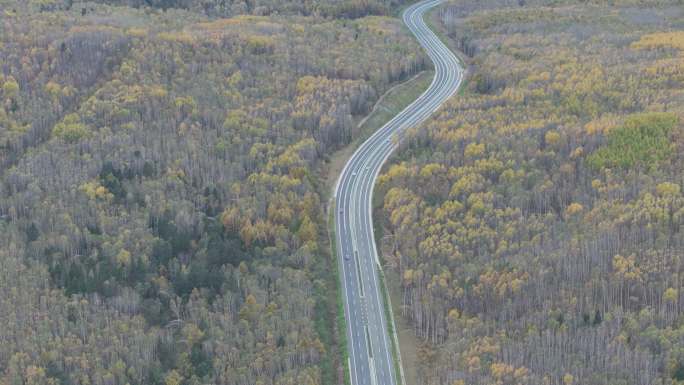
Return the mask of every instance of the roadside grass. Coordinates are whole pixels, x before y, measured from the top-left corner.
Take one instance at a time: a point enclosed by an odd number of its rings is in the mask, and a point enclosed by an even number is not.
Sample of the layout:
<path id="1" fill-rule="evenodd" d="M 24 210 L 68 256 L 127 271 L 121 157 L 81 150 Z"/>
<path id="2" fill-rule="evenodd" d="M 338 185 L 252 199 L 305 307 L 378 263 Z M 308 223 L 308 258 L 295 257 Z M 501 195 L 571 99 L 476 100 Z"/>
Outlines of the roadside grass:
<path id="1" fill-rule="evenodd" d="M 354 150 L 374 132 L 381 127 L 415 99 L 428 87 L 432 79 L 433 71 L 423 71 L 408 80 L 393 87 L 382 96 L 371 111 L 358 126 L 357 139 L 348 145 L 332 154 L 325 166 L 317 171 L 319 176 L 327 179 L 325 184 L 315 182 L 323 201 L 328 201 L 327 212 L 327 230 L 329 247 L 324 248 L 328 250 L 322 258 L 328 260 L 321 264 L 316 273 L 316 278 L 328 282 L 334 282 L 334 293 L 325 293 L 326 289 L 330 289 L 329 285 L 321 284 L 315 286 L 317 316 L 315 322 L 316 328 L 321 339 L 327 346 L 334 346 L 337 354 L 331 354 L 321 362 L 321 374 L 326 383 L 339 383 L 334 371 L 341 366 L 343 368 L 344 384 L 350 384 L 349 371 L 347 329 L 344 308 L 344 302 L 336 249 L 336 232 L 334 219 L 335 203 L 332 199 L 334 193 L 333 189 L 342 169 Z M 335 314 L 331 316 L 332 301 L 335 302 Z M 334 365 L 339 359 L 339 365 Z M 333 336 L 331 331 L 335 332 Z"/>
<path id="2" fill-rule="evenodd" d="M 428 10 L 425 14 L 424 18 L 425 22 L 429 29 L 431 29 L 439 39 L 442 42 L 449 47 L 455 47 L 456 45 L 454 41 L 450 38 L 445 30 L 442 26 L 437 20 L 438 16 L 438 10 L 443 6 L 441 5 Z M 452 50 L 456 56 L 459 62 L 464 69 L 467 69 L 467 64 L 464 59 L 462 55 L 459 51 Z"/>
<path id="3" fill-rule="evenodd" d="M 417 366 L 416 355 L 418 344 L 412 332 L 402 333 L 396 329 L 399 347 L 394 338 L 394 330 L 397 326 L 392 316 L 394 312 L 400 311 L 400 307 L 392 303 L 391 297 L 400 298 L 400 287 L 397 283 L 399 278 L 394 274 L 386 275 L 382 269 L 378 269 L 378 274 L 380 278 L 382 294 L 384 299 L 385 313 L 387 326 L 391 336 L 393 351 L 392 351 L 398 382 L 401 378 L 399 358 L 401 353 L 401 364 L 405 371 L 407 383 L 415 383 Z M 382 240 L 384 236 L 384 229 L 382 225 L 382 209 L 384 195 L 377 191 L 373 195 L 373 223 L 375 239 L 380 259 L 384 265 L 384 260 L 382 252 Z M 450 39 L 445 31 L 436 19 L 438 7 L 436 7 L 426 13 L 425 21 L 428 26 L 442 42 L 451 47 L 455 46 L 454 42 Z M 457 58 L 465 72 L 463 82 L 456 95 L 462 96 L 466 93 L 469 79 L 467 75 L 467 63 L 460 52 L 455 52 Z M 403 158 L 400 153 L 392 156 L 395 160 Z M 434 71 L 430 71 L 430 81 Z M 419 96 L 418 92 L 415 97 Z"/>
<path id="4" fill-rule="evenodd" d="M 356 141 L 350 145 L 355 148 L 377 130 L 389 121 L 423 93 L 429 86 L 434 76 L 434 70 L 425 70 L 407 81 L 392 88 L 380 99 L 371 112 L 359 125 L 360 135 Z M 395 333 L 391 298 L 389 294 L 383 269 L 378 269 L 381 292 L 383 298 L 385 318 L 390 337 L 392 348 L 392 355 L 394 363 L 395 375 L 398 384 L 401 384 L 401 363 L 399 358 L 400 352 L 400 347 L 394 337 Z M 373 221 L 376 244 L 380 246 L 383 233 L 381 226 L 376 226 L 377 221 Z M 375 208 L 378 202 L 373 202 Z M 383 255 L 379 252 L 381 261 Z M 374 201 L 378 198 L 375 194 Z M 334 183 L 336 179 L 328 184 Z"/>
<path id="5" fill-rule="evenodd" d="M 334 217 L 336 208 L 335 203 L 332 199 L 334 186 L 344 165 L 357 147 L 412 102 L 429 87 L 434 75 L 434 70 L 426 70 L 420 72 L 413 77 L 391 88 L 381 97 L 368 115 L 358 122 L 356 139 L 348 145 L 332 154 L 324 168 L 319 175 L 323 176 L 327 172 L 327 181 L 321 192 L 321 197 L 328 201 L 327 226 L 330 257 L 327 264 L 328 272 L 325 276 L 335 283 L 336 316 L 334 329 L 328 326 L 332 321 L 329 316 L 317 316 L 316 327 L 324 343 L 331 342 L 331 346 L 336 346 L 336 355 L 343 370 L 344 384 L 350 385 L 351 381 L 349 374 L 347 327 L 344 309 L 344 302 L 336 249 L 336 233 Z M 392 345 L 392 353 L 395 366 L 397 380 L 400 381 L 399 349 L 394 338 L 394 323 L 392 318 L 391 303 L 383 271 L 379 270 L 385 315 Z M 323 380 L 339 382 L 335 375 L 335 361 L 332 357 L 323 360 L 321 367 Z M 328 303 L 331 296 L 320 292 L 325 285 L 319 285 L 317 292 L 317 309 L 324 310 L 320 313 L 330 314 L 331 304 Z M 382 235 L 382 231 L 376 228 L 375 236 Z M 329 335 L 331 330 L 337 331 L 334 336 Z"/>
<path id="6" fill-rule="evenodd" d="M 332 211 L 328 208 L 327 218 L 319 228 L 319 237 L 322 241 L 318 256 L 312 270 L 315 305 L 314 327 L 322 343 L 330 351 L 322 356 L 320 366 L 322 383 L 338 384 L 340 367 L 345 369 L 345 384 L 349 384 L 347 363 L 346 332 L 344 313 L 340 308 L 341 300 L 341 293 L 334 240 L 335 232 L 330 226 L 333 222 Z M 322 196 L 328 195 L 324 183 L 319 182 L 312 178 L 312 183 Z M 327 241 L 328 245 L 324 244 L 327 235 Z"/>
<path id="7" fill-rule="evenodd" d="M 457 46 L 455 41 L 449 37 L 447 33 L 437 19 L 438 17 L 437 12 L 442 6 L 438 6 L 428 11 L 425 15 L 425 21 L 427 25 L 445 45 L 451 48 Z M 461 66 L 464 70 L 464 77 L 462 83 L 457 92 L 457 96 L 462 96 L 468 93 L 468 87 L 470 79 L 468 65 L 465 54 L 457 50 L 452 49 Z"/>
<path id="8" fill-rule="evenodd" d="M 335 228 L 334 215 L 336 208 L 333 200 L 331 200 L 328 206 L 328 230 L 331 256 L 335 263 L 331 263 L 331 273 L 334 277 L 336 296 L 337 315 L 336 320 L 338 336 L 338 353 L 343 368 L 344 384 L 351 385 L 351 380 L 349 374 L 348 345 L 346 333 L 347 327 L 344 309 L 344 303 L 342 295 L 342 289 L 338 266 L 336 247 L 336 233 Z"/>
<path id="9" fill-rule="evenodd" d="M 396 331 L 394 330 L 393 313 L 391 307 L 391 299 L 386 285 L 384 273 L 382 269 L 378 269 L 379 277 L 381 285 L 382 296 L 384 299 L 384 311 L 388 330 L 392 347 L 392 356 L 394 364 L 395 374 L 395 379 L 397 379 L 397 384 L 402 385 L 407 385 L 402 381 L 401 368 L 402 363 L 399 357 L 400 352 L 394 337 Z"/>
<path id="10" fill-rule="evenodd" d="M 334 194 L 333 190 L 342 169 L 356 148 L 375 132 L 400 112 L 428 88 L 434 75 L 434 69 L 421 71 L 412 78 L 391 88 L 381 97 L 368 115 L 358 122 L 354 141 L 330 155 L 321 176 L 327 172 L 327 180 L 322 197 L 329 201 L 328 208 L 328 230 L 331 256 L 330 273 L 334 275 L 336 295 L 337 316 L 336 323 L 338 356 L 344 371 L 344 384 L 350 384 L 348 343 L 346 333 L 347 327 L 344 309 L 344 302 L 337 258 L 334 214 L 336 209 L 334 201 L 330 197 Z M 412 362 L 417 348 L 417 341 L 406 333 L 397 331 L 400 341 L 398 347 L 394 337 L 396 323 L 392 317 L 393 313 L 400 310 L 398 306 L 393 306 L 391 299 L 400 289 L 389 280 L 398 279 L 391 274 L 387 277 L 382 269 L 377 269 L 384 303 L 384 312 L 392 346 L 392 354 L 395 365 L 397 381 L 401 379 L 399 356 L 402 351 L 410 354 L 401 355 L 409 359 L 401 362 L 407 373 L 407 382 L 412 384 L 412 377 L 415 377 L 416 362 Z M 454 43 L 436 21 L 436 7 L 425 15 L 426 24 L 433 30 L 440 40 L 453 47 Z M 373 226 L 377 245 L 381 248 L 383 235 L 381 215 L 373 215 Z M 374 193 L 372 205 L 374 213 L 381 210 L 383 196 Z M 467 91 L 468 76 L 466 75 L 457 95 L 464 95 Z M 467 69 L 467 65 L 460 53 L 456 52 L 458 59 L 463 67 Z M 395 16 L 400 17 L 406 7 L 402 7 Z M 401 159 L 401 154 L 394 154 L 394 159 Z M 378 250 L 381 263 L 383 262 L 382 253 Z M 411 33 L 405 25 L 406 33 Z"/>
<path id="11" fill-rule="evenodd" d="M 399 365 L 399 353 L 401 358 L 401 366 L 404 372 L 405 385 L 417 383 L 418 362 L 416 353 L 419 347 L 419 343 L 408 324 L 403 319 L 391 317 L 397 314 L 401 314 L 401 292 L 400 279 L 394 271 L 390 270 L 386 272 L 379 269 L 379 274 L 384 302 L 387 327 L 391 335 L 395 330 L 399 341 L 397 346 L 392 334 L 393 357 L 397 374 L 396 378 L 400 380 L 401 376 Z M 379 255 L 380 261 L 384 266 L 385 262 L 382 252 L 384 233 L 382 210 L 384 194 L 376 188 L 373 195 L 373 226 L 375 239 Z"/>
<path id="12" fill-rule="evenodd" d="M 468 87 L 469 85 L 470 79 L 469 77 L 465 77 L 457 94 L 459 96 L 464 96 L 467 92 Z"/>
<path id="13" fill-rule="evenodd" d="M 328 177 L 324 189 L 321 193 L 322 198 L 328 201 L 327 226 L 329 241 L 329 253 L 328 272 L 329 282 L 335 282 L 336 319 L 335 326 L 336 334 L 337 356 L 343 369 L 344 383 L 350 385 L 349 371 L 347 331 L 347 325 L 345 317 L 342 284 L 340 279 L 336 248 L 336 232 L 334 219 L 335 211 L 335 203 L 332 199 L 334 186 L 342 169 L 354 150 L 374 132 L 380 128 L 419 96 L 429 85 L 432 80 L 434 71 L 422 71 L 412 78 L 395 86 L 386 92 L 375 105 L 372 111 L 358 126 L 359 133 L 356 140 L 333 154 L 326 165 Z M 319 315 L 316 321 L 316 327 L 324 343 L 333 340 L 328 336 L 330 328 L 325 326 L 333 320 L 325 319 Z M 333 358 L 322 361 L 322 377 L 327 380 L 333 380 L 335 371 Z M 382 294 L 385 301 L 385 312 L 390 331 L 392 327 L 384 278 L 380 273 Z M 391 337 L 397 378 L 399 378 L 398 366 L 397 347 Z M 323 309 L 330 306 L 321 303 L 325 293 L 317 291 L 317 308 Z M 324 175 L 325 170 L 320 171 Z"/>
<path id="14" fill-rule="evenodd" d="M 407 81 L 398 85 L 391 89 L 381 98 L 372 111 L 360 126 L 361 137 L 365 139 L 381 127 L 395 116 L 418 97 L 424 91 L 429 87 L 434 75 L 434 71 L 429 70 L 421 72 Z"/>
<path id="15" fill-rule="evenodd" d="M 401 341 L 396 341 L 394 337 L 396 333 L 399 340 L 399 329 L 396 330 L 396 322 L 394 318 L 395 311 L 401 310 L 397 306 L 393 304 L 392 298 L 385 273 L 383 269 L 379 268 L 378 273 L 380 281 L 381 293 L 384 300 L 384 310 L 387 326 L 390 336 L 393 360 L 395 365 L 397 384 L 402 385 L 413 382 L 406 380 L 406 383 L 401 382 L 402 378 L 402 367 L 406 372 L 406 367 L 410 366 L 409 371 L 413 372 L 415 363 L 411 362 L 407 363 L 404 359 L 404 355 L 401 354 L 403 345 Z M 382 240 L 384 236 L 384 228 L 381 223 L 381 221 L 373 220 L 373 226 L 376 245 L 379 258 L 382 264 L 385 263 L 382 252 Z M 381 218 L 381 210 L 382 210 L 384 194 L 376 194 L 378 191 L 374 189 L 372 206 L 373 212 L 373 218 Z M 404 341 L 407 344 L 411 341 Z M 415 345 L 409 348 L 414 349 Z"/>
<path id="16" fill-rule="evenodd" d="M 371 112 L 363 119 L 358 122 L 356 139 L 346 146 L 331 154 L 326 165 L 327 169 L 327 182 L 326 184 L 329 194 L 333 194 L 335 185 L 342 169 L 355 150 L 358 146 L 419 96 L 423 91 L 427 89 L 432 79 L 434 72 L 430 70 L 421 72 L 406 81 L 395 86 L 386 92 L 378 101 Z"/>

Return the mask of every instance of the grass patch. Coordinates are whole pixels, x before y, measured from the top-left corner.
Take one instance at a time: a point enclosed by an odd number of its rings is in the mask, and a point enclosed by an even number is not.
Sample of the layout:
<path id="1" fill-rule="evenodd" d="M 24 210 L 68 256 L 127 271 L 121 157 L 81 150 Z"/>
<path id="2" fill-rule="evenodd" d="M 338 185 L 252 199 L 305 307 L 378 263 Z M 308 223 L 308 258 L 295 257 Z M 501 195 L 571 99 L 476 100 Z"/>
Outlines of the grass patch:
<path id="1" fill-rule="evenodd" d="M 387 287 L 385 275 L 383 269 L 378 269 L 378 274 L 380 282 L 381 293 L 383 298 L 384 311 L 386 319 L 387 328 L 389 333 L 392 347 L 392 355 L 395 366 L 394 368 L 396 373 L 397 384 L 401 385 L 401 363 L 399 359 L 399 354 L 400 348 L 396 343 L 394 336 L 395 332 L 394 328 L 395 322 L 393 322 L 393 313 L 390 308 L 391 306 L 391 297 Z M 384 192 L 377 190 L 377 186 L 373 194 L 373 218 L 376 219 L 382 218 L 382 212 Z M 381 220 L 373 220 L 374 234 L 376 245 L 382 245 L 382 239 L 384 235 L 384 228 L 381 223 Z M 383 262 L 382 253 L 378 250 L 378 254 L 382 264 Z"/>
<path id="2" fill-rule="evenodd" d="M 371 134 L 376 131 L 389 121 L 416 99 L 427 89 L 432 81 L 434 75 L 434 71 L 423 71 L 411 79 L 393 88 L 377 103 L 372 111 L 361 125 L 360 130 L 363 134 L 364 139 Z"/>
<path id="3" fill-rule="evenodd" d="M 401 364 L 399 358 L 400 347 L 394 337 L 395 329 L 391 308 L 391 297 L 389 292 L 385 275 L 382 269 L 378 269 L 378 273 L 380 280 L 380 286 L 384 300 L 384 310 L 387 326 L 390 336 L 393 360 L 395 365 L 395 376 L 399 385 L 401 378 Z M 382 219 L 382 210 L 384 195 L 384 191 L 376 191 L 373 195 L 373 223 L 375 240 L 377 245 L 382 245 L 383 232 Z M 401 95 L 394 98 L 390 94 L 381 104 L 389 104 L 395 102 L 399 105 L 407 105 L 416 98 L 428 87 L 434 75 L 434 71 L 426 71 L 430 75 L 422 80 L 416 80 L 417 84 L 423 82 L 425 83 L 413 93 L 405 92 Z M 385 115 L 382 111 L 378 111 L 374 110 L 376 117 L 370 117 L 366 123 L 379 127 L 403 109 L 390 105 Z M 436 26 L 434 20 L 434 13 L 437 8 L 433 8 L 426 13 L 425 17 L 425 21 L 428 26 L 437 36 L 441 41 L 447 44 L 453 45 L 443 29 Z M 466 83 L 469 79 L 465 78 L 458 91 L 458 95 L 462 95 L 467 91 Z M 457 52 L 456 54 L 457 59 L 462 67 L 466 68 L 465 61 Z M 401 100 L 402 97 L 407 97 L 408 101 Z M 395 159 L 402 157 L 395 154 Z M 382 262 L 382 254 L 378 251 L 381 260 Z M 378 119 L 374 122 L 372 119 Z"/>
<path id="4" fill-rule="evenodd" d="M 627 169 L 636 166 L 642 166 L 652 170 L 656 168 L 663 161 L 669 158 L 673 152 L 673 148 L 670 138 L 670 134 L 678 122 L 677 115 L 670 113 L 642 113 L 629 116 L 623 125 L 608 132 L 607 137 L 608 143 L 594 152 L 588 158 L 588 162 L 591 167 L 597 169 L 616 167 Z"/>
<path id="5" fill-rule="evenodd" d="M 346 146 L 332 154 L 329 159 L 328 166 L 327 186 L 329 190 L 333 189 L 338 177 L 347 161 L 351 156 L 356 148 L 375 132 L 407 106 L 429 87 L 434 75 L 434 71 L 423 71 L 412 78 L 404 82 L 397 85 L 385 93 L 372 110 L 357 128 L 356 139 Z"/>
<path id="6" fill-rule="evenodd" d="M 435 16 L 437 11 L 441 6 L 437 6 L 429 10 L 425 13 L 424 20 L 429 29 L 431 29 L 442 43 L 444 43 L 455 55 L 458 61 L 462 68 L 466 69 L 467 67 L 465 60 L 463 58 L 462 53 L 451 48 L 457 46 L 453 40 L 448 36 L 445 30 L 440 23 L 436 22 L 437 16 Z"/>
<path id="7" fill-rule="evenodd" d="M 353 150 L 371 135 L 394 117 L 416 99 L 429 87 L 434 75 L 434 70 L 420 72 L 412 78 L 392 88 L 381 97 L 371 112 L 358 127 L 359 134 L 354 141 L 331 157 L 331 164 L 338 167 L 332 167 L 333 171 L 328 177 L 328 187 L 332 187 L 338 175 L 337 169 L 341 169 Z M 334 275 L 336 298 L 336 322 L 338 334 L 337 345 L 337 354 L 344 370 L 344 383 L 349 385 L 352 381 L 349 377 L 348 344 L 346 333 L 347 327 L 344 309 L 344 302 L 337 258 L 336 247 L 336 232 L 334 219 L 335 211 L 334 202 L 330 202 L 328 217 L 328 232 L 330 239 L 330 250 L 334 263 L 329 263 L 329 273 Z M 385 298 L 384 308 L 393 348 L 392 353 L 395 364 L 396 378 L 400 378 L 398 359 L 397 354 L 399 347 L 395 344 L 389 306 L 389 298 L 384 279 L 384 274 L 380 271 L 381 288 L 383 297 Z M 331 363 L 323 362 L 321 366 L 324 383 L 337 383 L 337 381 L 327 381 L 335 379 L 330 375 L 335 371 Z M 332 330 L 323 324 L 320 334 L 326 335 L 325 330 Z M 383 233 L 376 228 L 376 236 Z M 326 337 L 320 336 L 325 344 Z M 330 194 L 325 193 L 321 195 L 326 197 Z"/>
<path id="8" fill-rule="evenodd" d="M 335 320 L 339 306 L 336 302 L 336 295 L 340 295 L 335 249 L 332 241 L 330 246 L 328 255 L 324 246 L 313 270 L 315 308 L 314 327 L 323 345 L 329 350 L 328 354 L 323 355 L 319 364 L 321 372 L 321 378 L 324 383 L 338 383 L 337 368 L 341 365 L 346 365 L 346 334 L 339 331 L 339 318 Z M 321 233 L 318 237 L 323 240 L 325 236 Z"/>
<path id="9" fill-rule="evenodd" d="M 398 356 L 399 348 L 396 344 L 394 336 L 395 331 L 394 328 L 394 324 L 392 321 L 393 317 L 390 308 L 391 299 L 387 290 L 384 273 L 380 268 L 378 271 L 380 279 L 382 295 L 384 300 L 384 309 L 387 327 L 392 347 L 392 354 L 395 372 L 395 377 L 397 380 L 397 384 L 402 385 L 401 378 L 401 371 L 400 369 L 401 363 Z"/>
<path id="10" fill-rule="evenodd" d="M 334 346 L 332 333 L 330 327 L 330 322 L 328 302 L 324 292 L 324 284 L 316 283 L 315 288 L 316 303 L 315 307 L 316 315 L 314 322 L 316 331 L 324 346 L 332 347 Z M 319 366 L 321 370 L 321 378 L 327 383 L 335 383 L 335 372 L 333 355 L 329 354 L 325 354 L 321 359 Z"/>
<path id="11" fill-rule="evenodd" d="M 433 71 L 424 71 L 407 81 L 396 86 L 387 92 L 377 103 L 375 107 L 359 127 L 361 133 L 354 142 L 333 156 L 332 163 L 339 163 L 337 168 L 341 169 L 347 158 L 351 155 L 351 151 L 418 97 L 429 85 L 432 80 Z M 334 219 L 335 211 L 335 203 L 331 201 L 328 216 L 328 230 L 331 256 L 329 260 L 335 263 L 327 263 L 327 273 L 316 274 L 318 278 L 335 283 L 336 321 L 338 335 L 337 342 L 337 356 L 340 361 L 344 371 L 344 384 L 350 384 L 348 359 L 349 355 L 346 332 L 347 328 L 344 309 L 344 302 L 337 258 L 336 247 L 336 232 Z M 321 340 L 327 346 L 328 341 L 334 341 L 329 334 L 332 328 L 328 326 L 332 321 L 331 317 L 319 315 L 331 313 L 327 311 L 317 311 L 316 327 Z M 326 383 L 338 383 L 335 376 L 334 357 L 324 358 L 321 364 L 322 376 Z M 327 285 L 317 285 L 317 310 L 330 309 L 329 299 L 323 299 L 324 293 L 320 291 Z M 326 198 L 330 197 L 330 191 L 336 179 L 329 175 L 328 188 L 321 192 L 321 196 Z M 336 176 L 337 172 L 332 172 Z"/>
<path id="12" fill-rule="evenodd" d="M 460 87 L 459 88 L 457 95 L 460 96 L 464 96 L 467 92 L 468 87 L 469 85 L 470 79 L 469 77 L 465 77 Z"/>
<path id="13" fill-rule="evenodd" d="M 391 297 L 388 289 L 384 271 L 378 267 L 378 274 L 380 282 L 381 293 L 384 300 L 383 302 L 387 328 L 389 333 L 392 347 L 392 356 L 394 364 L 395 376 L 398 385 L 406 385 L 401 383 L 401 365 L 403 364 L 399 359 L 400 347 L 394 337 L 396 331 L 395 328 L 395 323 L 391 306 Z M 374 236 L 376 245 L 382 245 L 382 239 L 384 235 L 384 228 L 382 225 L 382 213 L 385 191 L 380 191 L 374 186 L 373 198 L 372 203 L 373 219 L 372 223 L 374 231 Z M 377 250 L 381 263 L 384 263 L 380 249 Z"/>
<path id="14" fill-rule="evenodd" d="M 328 230 L 330 238 L 330 248 L 331 254 L 335 262 L 331 264 L 331 272 L 334 276 L 336 298 L 337 314 L 338 346 L 338 354 L 340 358 L 343 369 L 344 380 L 344 384 L 351 385 L 351 379 L 349 375 L 349 363 L 348 359 L 349 355 L 346 334 L 347 327 L 344 309 L 344 301 L 342 295 L 342 289 L 338 267 L 336 247 L 336 233 L 335 228 L 334 215 L 336 208 L 332 202 L 330 206 L 328 217 Z M 336 381 L 329 383 L 338 383 Z"/>

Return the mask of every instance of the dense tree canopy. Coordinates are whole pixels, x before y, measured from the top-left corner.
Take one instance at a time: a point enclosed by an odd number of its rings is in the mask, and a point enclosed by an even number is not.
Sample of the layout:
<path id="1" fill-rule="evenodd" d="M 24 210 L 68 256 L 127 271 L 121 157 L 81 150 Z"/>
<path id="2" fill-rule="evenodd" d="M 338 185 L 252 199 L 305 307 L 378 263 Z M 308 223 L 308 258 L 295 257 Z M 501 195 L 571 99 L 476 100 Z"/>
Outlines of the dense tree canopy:
<path id="1" fill-rule="evenodd" d="M 213 17 L 227 17 L 243 14 L 264 15 L 287 14 L 291 15 L 295 14 L 308 16 L 313 15 L 334 18 L 356 18 L 371 15 L 389 15 L 400 5 L 406 2 L 405 0 L 93 0 L 100 3 L 138 8 L 158 9 L 164 11 L 172 9 L 183 9 Z M 72 0 L 27 0 L 23 2 L 41 11 L 68 10 L 74 8 L 83 13 L 87 13 L 87 7 L 83 8 L 83 3 Z M 3 0 L 0 4 L 6 3 L 9 5 L 16 6 L 15 0 Z"/>
<path id="2" fill-rule="evenodd" d="M 684 51 L 681 32 L 668 32 L 681 27 L 684 14 L 677 2 L 633 2 L 453 1 L 438 12 L 435 21 L 466 55 L 470 71 L 464 94 L 453 98 L 434 120 L 414 130 L 379 181 L 385 262 L 395 271 L 402 288 L 402 312 L 421 341 L 418 378 L 420 384 L 674 384 L 684 380 L 684 326 L 682 293 L 684 200 L 682 193 L 684 162 L 684 101 L 681 97 Z"/>
<path id="3" fill-rule="evenodd" d="M 0 0 L 0 300 L 0 384 L 327 384 L 339 381 L 342 370 L 335 324 L 335 272 L 329 252 L 318 174 L 327 155 L 359 135 L 354 124 L 390 85 L 424 68 L 424 57 L 397 20 L 379 15 L 346 20 L 301 15 L 273 16 L 238 15 L 224 19 L 211 18 L 191 7 L 164 10 L 86 3 Z"/>

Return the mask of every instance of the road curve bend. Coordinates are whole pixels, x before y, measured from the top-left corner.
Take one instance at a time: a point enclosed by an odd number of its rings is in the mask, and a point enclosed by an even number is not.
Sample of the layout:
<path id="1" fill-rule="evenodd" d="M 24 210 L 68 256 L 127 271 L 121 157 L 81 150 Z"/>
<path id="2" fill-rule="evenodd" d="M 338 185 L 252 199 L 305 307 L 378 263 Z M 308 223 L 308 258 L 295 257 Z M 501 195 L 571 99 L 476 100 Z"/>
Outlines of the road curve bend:
<path id="1" fill-rule="evenodd" d="M 392 351 L 392 341 L 397 335 L 389 335 L 379 274 L 380 265 L 374 238 L 371 214 L 373 186 L 383 164 L 397 146 L 405 130 L 424 121 L 458 90 L 463 78 L 463 70 L 457 58 L 426 25 L 423 19 L 425 12 L 439 4 L 443 0 L 423 0 L 409 7 L 403 12 L 403 20 L 434 63 L 435 75 L 428 89 L 413 102 L 376 132 L 357 149 L 345 166 L 338 180 L 335 190 L 335 210 L 336 242 L 345 316 L 347 323 L 347 344 L 349 355 L 349 373 L 352 385 L 395 385 L 399 382 L 403 383 L 403 373 L 398 380 Z"/>

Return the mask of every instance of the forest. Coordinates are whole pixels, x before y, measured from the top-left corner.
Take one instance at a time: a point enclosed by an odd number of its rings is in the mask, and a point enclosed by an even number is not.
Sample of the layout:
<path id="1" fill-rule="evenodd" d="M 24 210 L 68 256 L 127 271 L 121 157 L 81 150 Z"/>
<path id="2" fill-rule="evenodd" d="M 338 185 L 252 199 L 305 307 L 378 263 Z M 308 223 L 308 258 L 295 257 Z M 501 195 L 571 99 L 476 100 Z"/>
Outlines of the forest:
<path id="1" fill-rule="evenodd" d="M 135 384 L 322 385 L 343 383 L 345 352 L 339 324 L 336 266 L 327 229 L 325 178 L 332 154 L 362 136 L 356 124 L 387 89 L 430 67 L 429 61 L 396 16 L 404 0 L 0 0 L 0 385 Z M 468 65 L 464 88 L 430 120 L 410 131 L 377 182 L 375 215 L 384 266 L 401 289 L 397 315 L 407 321 L 418 342 L 417 385 L 675 385 L 684 383 L 684 195 L 684 10 L 681 0 L 448 0 L 430 15 L 431 23 Z"/>
<path id="2" fill-rule="evenodd" d="M 139 8 L 146 8 L 163 10 L 178 9 L 188 10 L 213 17 L 227 17 L 245 14 L 264 16 L 281 14 L 292 15 L 319 16 L 331 18 L 343 18 L 350 19 L 372 15 L 391 15 L 397 7 L 403 4 L 405 0 L 93 0 L 98 3 Z M 42 10 L 69 10 L 75 7 L 80 10 L 84 4 L 73 0 L 31 0 Z M 17 0 L 5 0 L 11 2 Z"/>
<path id="3" fill-rule="evenodd" d="M 468 79 L 462 91 L 437 113 L 435 118 L 412 130 L 376 185 L 376 220 L 382 229 L 383 261 L 400 285 L 399 314 L 407 320 L 418 341 L 417 384 L 573 385 L 684 384 L 684 226 L 684 93 L 684 10 L 681 1 L 492 1 L 451 0 L 433 14 L 432 22 L 467 62 Z"/>
<path id="4" fill-rule="evenodd" d="M 343 354 L 337 322 L 336 272 L 326 231 L 324 171 L 330 154 L 359 136 L 355 123 L 389 87 L 426 68 L 427 60 L 397 19 L 386 16 L 384 10 L 337 16 L 294 7 L 301 2 L 246 2 L 219 14 L 195 10 L 195 4 L 223 4 L 227 2 L 93 2 L 0 0 L 0 324 L 0 384 L 141 384 L 312 385 L 341 383 Z M 390 6 L 383 2 L 311 2 L 306 7 L 349 4 Z"/>

